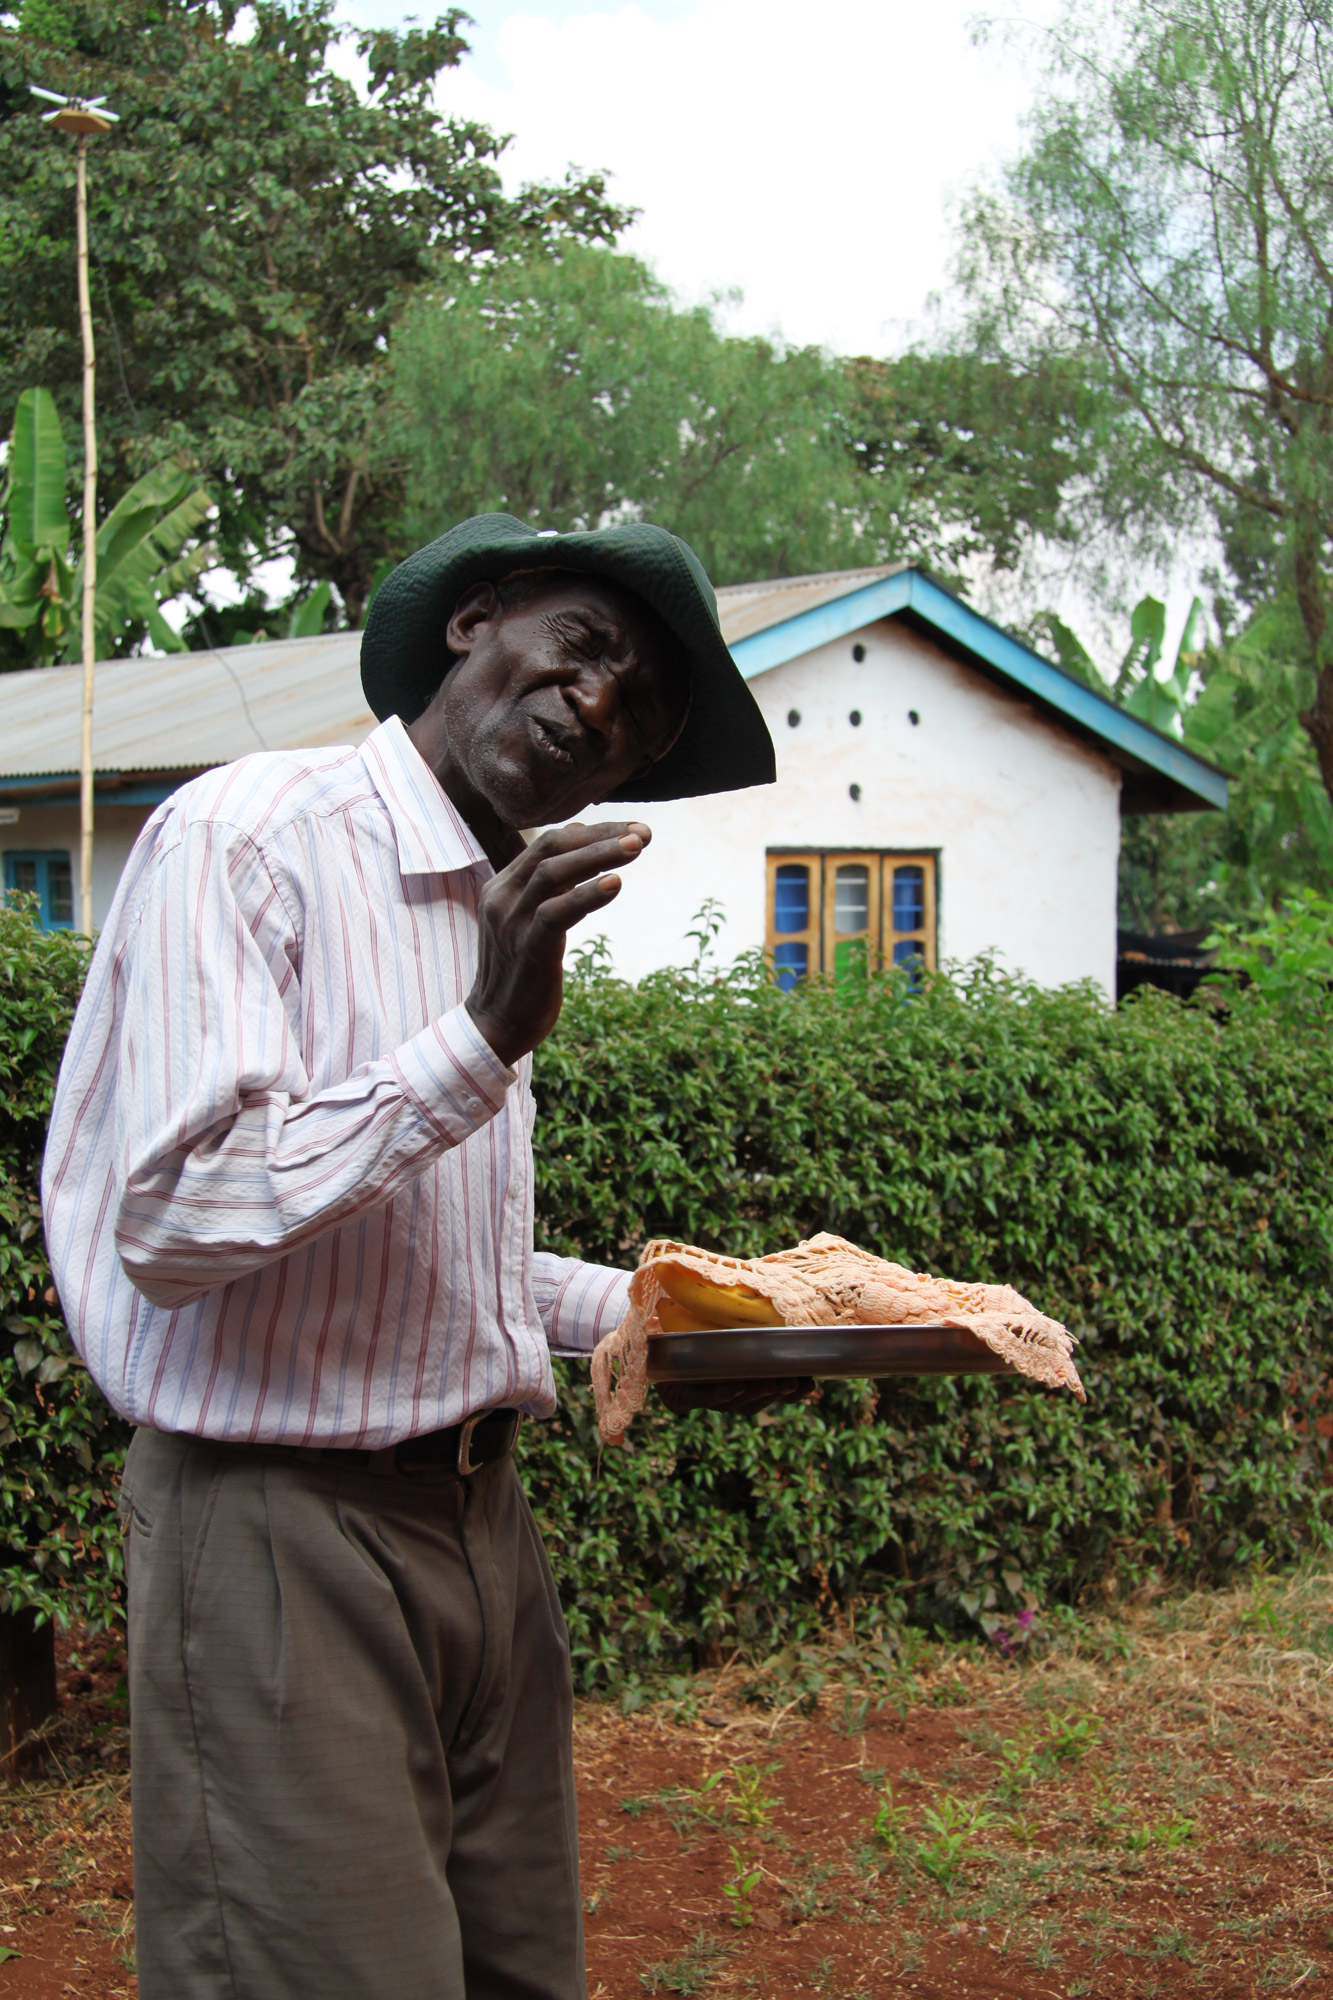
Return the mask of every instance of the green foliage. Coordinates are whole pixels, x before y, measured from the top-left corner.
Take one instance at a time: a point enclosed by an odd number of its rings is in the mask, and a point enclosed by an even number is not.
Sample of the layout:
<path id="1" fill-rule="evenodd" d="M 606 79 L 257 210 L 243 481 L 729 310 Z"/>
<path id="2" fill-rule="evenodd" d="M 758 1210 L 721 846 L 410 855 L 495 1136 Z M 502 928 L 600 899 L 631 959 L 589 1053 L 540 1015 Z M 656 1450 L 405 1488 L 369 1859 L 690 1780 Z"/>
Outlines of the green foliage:
<path id="1" fill-rule="evenodd" d="M 1200 598 L 1193 598 L 1173 663 L 1165 674 L 1160 670 L 1165 648 L 1166 606 L 1150 594 L 1139 599 L 1130 616 L 1130 643 L 1109 686 L 1080 640 L 1060 619 L 1051 613 L 1040 614 L 1035 622 L 1039 632 L 1050 641 L 1062 666 L 1162 733 L 1183 737 L 1193 694 L 1192 677 L 1201 660 L 1207 636 L 1205 612 Z"/>
<path id="2" fill-rule="evenodd" d="M 571 245 L 560 258 L 506 259 L 479 273 L 462 272 L 414 300 L 393 338 L 394 377 L 401 413 L 401 448 L 410 465 L 406 539 L 418 544 L 469 512 L 501 507 L 541 527 L 596 526 L 607 515 L 665 520 L 692 543 L 717 581 L 832 567 L 855 557 L 857 476 L 842 444 L 837 369 L 815 350 L 781 351 L 766 341 L 725 339 L 707 309 L 676 311 L 662 285 L 634 258 Z"/>
<path id="3" fill-rule="evenodd" d="M 0 1610 L 29 1606 L 62 1622 L 75 1615 L 98 1625 L 115 1617 L 120 1558 L 114 1491 L 128 1433 L 107 1408 L 69 1346 L 44 1249 L 38 1187 L 41 1157 L 55 1077 L 86 967 L 88 944 L 72 932 L 42 932 L 20 899 L 0 904 Z"/>
<path id="4" fill-rule="evenodd" d="M 0 666 L 34 666 L 81 657 L 83 567 L 82 542 L 77 563 L 69 562 L 70 527 L 65 507 L 66 463 L 58 411 L 49 391 L 28 389 L 18 399 L 0 503 L 5 529 L 0 545 L 0 632 L 12 634 Z M 96 649 L 100 658 L 120 650 L 146 630 L 163 651 L 183 651 L 184 643 L 162 617 L 161 604 L 190 586 L 210 556 L 197 537 L 212 509 L 209 497 L 180 462 L 164 461 L 137 478 L 101 523 L 97 535 Z"/>
<path id="5" fill-rule="evenodd" d="M 843 363 L 846 428 L 853 459 L 868 480 L 867 498 L 884 545 L 916 555 L 960 580 L 977 560 L 999 571 L 1020 568 L 1035 536 L 1057 544 L 1077 533 L 1069 512 L 1068 495 L 1088 471 L 1088 438 L 1095 413 L 1084 370 L 1056 356 L 1019 371 L 978 352 L 915 351 L 886 360 L 860 356 Z"/>
<path id="6" fill-rule="evenodd" d="M 1333 878 L 1333 807 L 1322 782 L 1312 740 L 1301 719 L 1315 697 L 1315 674 L 1303 664 L 1298 616 L 1288 599 L 1263 608 L 1242 630 L 1192 655 L 1184 645 L 1166 688 L 1173 703 L 1180 697 L 1179 718 L 1186 746 L 1232 775 L 1227 814 L 1143 816 L 1126 822 L 1121 855 L 1121 910 L 1132 927 L 1148 930 L 1252 919 L 1302 888 L 1324 889 Z"/>
<path id="7" fill-rule="evenodd" d="M 732 1903 L 731 1923 L 737 1928 L 748 1928 L 753 1922 L 753 1895 L 763 1875 L 762 1862 L 746 1860 L 742 1848 L 732 1845 L 730 1851 L 734 1873 L 732 1879 L 723 1885 L 723 1893 Z"/>
<path id="8" fill-rule="evenodd" d="M 1280 910 L 1268 912 L 1259 927 L 1245 928 L 1236 923 L 1220 924 L 1209 945 L 1216 945 L 1219 972 L 1210 976 L 1210 984 L 1229 973 L 1240 973 L 1249 985 L 1241 1003 L 1296 1024 L 1327 1030 L 1333 1027 L 1333 901 L 1308 890 L 1295 894 Z"/>
<path id="9" fill-rule="evenodd" d="M 244 10 L 225 0 L 28 0 L 16 27 L 0 27 L 0 408 L 33 379 L 48 382 L 68 416 L 77 410 L 82 357 L 72 298 L 74 154 L 69 143 L 44 126 L 27 84 L 109 97 L 121 123 L 90 148 L 89 197 L 93 308 L 100 358 L 99 440 L 109 495 L 116 500 L 145 465 L 182 451 L 215 491 L 221 557 L 242 578 L 265 555 L 294 550 L 304 579 L 330 578 L 355 623 L 399 512 L 401 467 L 384 451 L 382 351 L 389 328 L 415 285 L 439 268 L 514 244 L 613 235 L 625 220 L 594 175 L 503 193 L 496 163 L 503 142 L 477 122 L 440 116 L 435 90 L 465 54 L 464 13 L 343 37 L 332 0 L 263 0 Z M 351 40 L 369 75 L 365 93 L 344 75 L 344 39 Z"/>
<path id="10" fill-rule="evenodd" d="M 901 1851 L 904 1863 L 919 1870 L 947 1891 L 968 1867 L 984 1858 L 985 1850 L 976 1844 L 975 1835 L 988 1831 L 998 1823 L 998 1817 L 981 1802 L 945 1794 L 923 1811 L 924 1834 Z"/>
<path id="11" fill-rule="evenodd" d="M 1325 1452 L 1312 1424 L 1330 1405 L 1333 1251 L 1333 1056 L 1328 1039 L 1237 1006 L 1225 1018 L 1150 991 L 1113 1013 L 1092 989 L 1045 992 L 1012 984 L 984 965 L 906 998 L 900 976 L 778 994 L 760 968 L 657 975 L 630 989 L 592 958 L 572 981 L 559 1029 L 537 1056 L 539 1228 L 549 1247 L 624 1265 L 658 1233 L 743 1253 L 772 1250 L 825 1227 L 916 1268 L 1013 1283 L 1079 1333 L 1088 1407 L 1016 1380 L 986 1377 L 824 1385 L 821 1401 L 738 1423 L 704 1411 L 674 1420 L 652 1399 L 622 1451 L 600 1454 L 583 1370 L 565 1375 L 557 1419 L 526 1432 L 523 1461 L 568 1612 L 579 1676 L 586 1686 L 737 1642 L 761 1647 L 799 1638 L 855 1597 L 899 1600 L 915 1619 L 975 1630 L 964 1601 L 1002 1611 L 1126 1588 L 1157 1569 L 1208 1576 L 1263 1553 L 1280 1559 L 1320 1535 Z"/>
<path id="12" fill-rule="evenodd" d="M 570 529 L 621 517 L 664 520 L 693 543 L 718 583 L 855 565 L 911 554 L 956 575 L 979 552 L 1001 567 L 1015 563 L 1026 534 L 1059 531 L 1061 495 L 1074 474 L 1072 396 L 1020 386 L 997 365 L 919 356 L 843 363 L 818 351 L 723 335 L 710 308 L 680 309 L 640 261 L 608 250 L 569 244 L 559 256 L 513 257 L 480 269 L 458 266 L 415 295 L 391 341 L 400 453 L 409 473 L 403 541 L 418 544 L 469 512 L 500 508 L 547 528 Z"/>
<path id="13" fill-rule="evenodd" d="M 639 1974 L 639 1981 L 645 1992 L 651 1995 L 677 1995 L 689 2000 L 705 1992 L 732 1949 L 701 1928 L 685 1950 L 674 1958 L 649 1964 Z"/>
<path id="14" fill-rule="evenodd" d="M 1304 665 L 1318 677 L 1306 721 L 1327 790 L 1333 797 L 1333 458 L 1329 447 L 1333 384 L 1333 271 L 1326 252 L 1333 220 L 1333 11 L 1325 0 L 1070 0 L 1046 41 L 1049 60 L 1023 152 L 1007 169 L 1001 186 L 974 197 L 965 222 L 962 275 L 972 302 L 971 336 L 978 348 L 1021 372 L 1082 364 L 1097 413 L 1089 428 L 1096 470 L 1087 490 L 1094 514 L 1129 544 L 1177 547 L 1183 523 L 1206 524 L 1220 534 L 1241 600 L 1252 607 L 1288 591 L 1300 614 Z"/>
<path id="15" fill-rule="evenodd" d="M 900 973 L 779 994 L 758 961 L 715 978 L 705 963 L 626 987 L 591 952 L 574 972 L 560 1026 L 537 1057 L 539 1231 L 550 1247 L 624 1265 L 659 1233 L 752 1254 L 827 1227 L 917 1268 L 1014 1283 L 1079 1333 L 1088 1407 L 1007 1377 L 935 1378 L 825 1385 L 820 1401 L 740 1421 L 701 1411 L 675 1420 L 653 1398 L 620 1452 L 599 1451 L 585 1368 L 563 1366 L 557 1417 L 526 1431 L 521 1454 L 567 1611 L 580 1681 L 591 1688 L 739 1644 L 800 1642 L 853 1600 L 878 1599 L 888 1645 L 901 1617 L 984 1633 L 988 1617 L 1125 1589 L 1155 1571 L 1206 1576 L 1323 1541 L 1327 1450 L 1314 1426 L 1333 1401 L 1333 1041 L 1265 1006 L 1184 1007 L 1151 990 L 1114 1013 L 1091 988 L 1046 992 L 1005 981 L 986 964 L 909 992 Z M 41 1246 L 36 1197 L 38 1158 L 55 1070 L 85 962 L 80 941 L 0 910 L 0 1325 L 0 1591 L 52 1613 L 112 1616 L 118 1556 L 111 1497 L 124 1436 L 69 1353 Z M 764 1770 L 732 1775 L 725 1802 L 733 1815 L 762 1825 Z M 1078 1727 L 1050 1722 L 1052 1757 L 1078 1754 Z"/>

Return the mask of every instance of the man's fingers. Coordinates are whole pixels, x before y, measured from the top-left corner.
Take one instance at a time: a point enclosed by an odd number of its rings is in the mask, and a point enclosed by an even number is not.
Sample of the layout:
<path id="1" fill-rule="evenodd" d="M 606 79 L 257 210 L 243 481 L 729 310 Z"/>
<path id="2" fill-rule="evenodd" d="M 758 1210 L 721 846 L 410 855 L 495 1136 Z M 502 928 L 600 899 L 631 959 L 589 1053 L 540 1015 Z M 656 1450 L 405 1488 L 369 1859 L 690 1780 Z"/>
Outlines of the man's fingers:
<path id="1" fill-rule="evenodd" d="M 741 1415 L 755 1414 L 775 1402 L 803 1400 L 814 1387 L 813 1378 L 765 1378 L 744 1382 L 690 1383 L 673 1384 L 661 1383 L 656 1385 L 660 1397 L 673 1414 L 682 1415 L 695 1408 L 713 1409 L 722 1414 Z"/>
<path id="2" fill-rule="evenodd" d="M 642 852 L 642 843 L 634 834 L 628 834 L 548 857 L 540 862 L 521 885 L 517 885 L 517 907 L 535 912 L 577 884 L 624 867 Z"/>
<path id="3" fill-rule="evenodd" d="M 584 917 L 614 900 L 622 885 L 620 877 L 615 874 L 603 874 L 592 882 L 579 885 L 562 895 L 542 902 L 532 921 L 549 935 L 563 934 Z"/>
<path id="4" fill-rule="evenodd" d="M 578 822 L 540 834 L 502 873 L 516 881 L 526 881 L 534 871 L 552 858 L 574 853 L 597 845 L 632 838 L 639 842 L 637 851 L 651 842 L 651 829 L 643 822 L 611 822 L 588 825 Z"/>

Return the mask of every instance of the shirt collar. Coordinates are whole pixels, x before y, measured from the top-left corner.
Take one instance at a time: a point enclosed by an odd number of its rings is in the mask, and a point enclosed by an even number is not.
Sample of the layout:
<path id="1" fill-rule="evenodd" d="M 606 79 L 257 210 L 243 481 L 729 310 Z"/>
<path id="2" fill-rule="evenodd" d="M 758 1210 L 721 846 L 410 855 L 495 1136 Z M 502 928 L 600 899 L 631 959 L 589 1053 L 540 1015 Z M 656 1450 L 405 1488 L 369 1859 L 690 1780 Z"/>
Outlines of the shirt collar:
<path id="1" fill-rule="evenodd" d="M 395 831 L 400 867 L 403 875 L 452 872 L 489 862 L 482 848 L 418 752 L 399 716 L 391 715 L 362 743 L 361 754 L 370 778 L 387 809 Z"/>

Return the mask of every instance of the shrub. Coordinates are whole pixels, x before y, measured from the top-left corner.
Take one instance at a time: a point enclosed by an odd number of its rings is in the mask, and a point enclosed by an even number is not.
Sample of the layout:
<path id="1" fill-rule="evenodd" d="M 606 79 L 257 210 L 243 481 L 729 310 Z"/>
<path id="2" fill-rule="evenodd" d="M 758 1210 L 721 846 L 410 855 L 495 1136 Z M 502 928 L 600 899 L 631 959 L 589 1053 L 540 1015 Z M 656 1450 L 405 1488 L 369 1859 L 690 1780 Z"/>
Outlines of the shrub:
<path id="1" fill-rule="evenodd" d="M 1302 1023 L 1326 1031 L 1333 1027 L 1333 901 L 1305 887 L 1291 892 L 1280 909 L 1268 908 L 1256 924 L 1219 923 L 1206 944 L 1216 948 L 1217 971 L 1209 975 L 1206 984 L 1226 988 L 1229 975 L 1239 974 L 1249 990 L 1246 1004 L 1278 1014 L 1294 1026 Z"/>
<path id="2" fill-rule="evenodd" d="M 120 1557 L 114 1492 L 129 1432 L 107 1408 L 70 1347 L 46 1260 L 39 1201 L 40 1161 L 56 1073 L 86 968 L 87 945 L 71 933 L 41 931 L 35 923 L 29 898 L 0 901 L 0 1613 L 30 1608 L 42 1619 L 80 1617 L 96 1625 L 110 1622 L 117 1610 Z"/>
<path id="3" fill-rule="evenodd" d="M 1322 1534 L 1326 1448 L 1314 1425 L 1330 1407 L 1329 1279 L 1333 1272 L 1333 1062 L 1329 1040 L 1238 1002 L 1227 1016 L 1148 989 L 1114 1013 L 1092 987 L 1045 992 L 1002 977 L 987 963 L 908 996 L 900 975 L 779 995 L 755 964 L 714 979 L 704 966 L 626 986 L 588 955 L 536 1066 L 539 1230 L 549 1248 L 625 1264 L 657 1233 L 752 1255 L 826 1228 L 919 1269 L 1013 1283 L 1078 1333 L 1089 1406 L 1001 1377 L 826 1385 L 821 1402 L 744 1422 L 698 1412 L 679 1422 L 652 1406 L 633 1425 L 626 1450 L 598 1455 L 583 1369 L 565 1369 L 558 1420 L 527 1430 L 523 1453 L 587 1683 L 734 1639 L 770 1644 L 804 1633 L 836 1606 L 887 1593 L 922 1620 L 993 1628 L 1021 1606 L 1129 1589 L 1153 1570 L 1212 1575 L 1261 1555 L 1282 1559 Z"/>
<path id="4" fill-rule="evenodd" d="M 526 1431 L 522 1453 L 588 1687 L 739 1640 L 766 1646 L 797 1638 L 857 1600 L 951 1627 L 1017 1628 L 1032 1605 L 1126 1590 L 1154 1571 L 1209 1576 L 1264 1555 L 1281 1560 L 1323 1535 L 1333 1273 L 1333 1052 L 1329 1037 L 1240 997 L 1227 1014 L 1147 990 L 1113 1013 L 1093 988 L 1044 992 L 1002 977 L 987 963 L 909 992 L 901 974 L 779 995 L 756 961 L 715 977 L 704 963 L 627 987 L 592 953 L 571 974 L 564 1016 L 536 1061 L 538 1236 L 549 1247 L 626 1265 L 656 1233 L 753 1254 L 826 1228 L 922 1269 L 1013 1282 L 1078 1332 L 1089 1407 L 1004 1377 L 825 1385 L 821 1402 L 745 1421 L 645 1410 L 624 1451 L 599 1454 L 584 1367 L 562 1365 L 559 1415 Z M 86 959 L 76 939 L 38 932 L 24 910 L 0 909 L 0 1448 L 0 1603 L 102 1621 L 114 1615 L 120 1567 L 112 1495 L 126 1437 L 68 1351 L 37 1227 L 37 1161 L 53 1080 Z"/>

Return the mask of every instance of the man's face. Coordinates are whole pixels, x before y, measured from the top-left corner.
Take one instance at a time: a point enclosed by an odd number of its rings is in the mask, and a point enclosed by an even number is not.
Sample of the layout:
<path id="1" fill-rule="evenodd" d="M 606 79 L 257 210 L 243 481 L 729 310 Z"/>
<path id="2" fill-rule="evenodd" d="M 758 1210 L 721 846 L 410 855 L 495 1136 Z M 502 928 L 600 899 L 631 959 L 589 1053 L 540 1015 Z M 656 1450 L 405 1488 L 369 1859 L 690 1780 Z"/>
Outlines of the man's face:
<path id="1" fill-rule="evenodd" d="M 554 574 L 549 578 L 524 579 L 516 602 L 504 610 L 493 586 L 480 584 L 462 597 L 448 625 L 446 644 L 458 657 L 431 706 L 440 710 L 451 765 L 468 790 L 486 802 L 503 825 L 516 830 L 573 817 L 655 763 L 678 734 L 688 702 L 688 679 L 677 645 L 653 612 L 632 593 L 609 581 Z"/>

